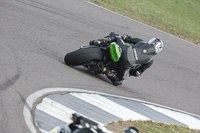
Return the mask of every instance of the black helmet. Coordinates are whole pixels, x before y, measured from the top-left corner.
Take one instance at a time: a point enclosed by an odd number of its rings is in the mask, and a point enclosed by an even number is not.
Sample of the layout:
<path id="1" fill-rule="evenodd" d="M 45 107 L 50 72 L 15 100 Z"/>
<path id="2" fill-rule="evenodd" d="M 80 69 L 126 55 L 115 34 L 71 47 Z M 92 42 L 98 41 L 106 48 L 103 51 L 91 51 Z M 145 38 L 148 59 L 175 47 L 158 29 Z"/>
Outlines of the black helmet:
<path id="1" fill-rule="evenodd" d="M 130 127 L 123 129 L 122 133 L 140 133 L 138 129 L 134 127 Z"/>
<path id="2" fill-rule="evenodd" d="M 156 53 L 156 54 L 160 52 L 161 50 L 162 52 L 163 46 L 164 46 L 163 41 L 158 38 L 153 38 L 149 40 L 148 43 L 154 45 L 154 46 Z"/>

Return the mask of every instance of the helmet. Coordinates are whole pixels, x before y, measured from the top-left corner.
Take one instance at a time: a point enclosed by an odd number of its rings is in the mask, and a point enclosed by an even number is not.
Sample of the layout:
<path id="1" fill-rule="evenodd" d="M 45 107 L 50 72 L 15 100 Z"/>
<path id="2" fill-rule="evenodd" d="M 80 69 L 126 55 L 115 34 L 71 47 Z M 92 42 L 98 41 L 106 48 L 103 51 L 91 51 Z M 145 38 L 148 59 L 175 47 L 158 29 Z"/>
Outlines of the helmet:
<path id="1" fill-rule="evenodd" d="M 162 51 L 164 43 L 163 45 L 163 41 L 158 38 L 153 38 L 149 40 L 148 43 L 154 45 L 154 46 L 156 53 L 156 54 L 160 52 L 161 51 Z"/>
<path id="2" fill-rule="evenodd" d="M 138 129 L 134 127 L 130 127 L 123 129 L 122 133 L 140 133 Z"/>

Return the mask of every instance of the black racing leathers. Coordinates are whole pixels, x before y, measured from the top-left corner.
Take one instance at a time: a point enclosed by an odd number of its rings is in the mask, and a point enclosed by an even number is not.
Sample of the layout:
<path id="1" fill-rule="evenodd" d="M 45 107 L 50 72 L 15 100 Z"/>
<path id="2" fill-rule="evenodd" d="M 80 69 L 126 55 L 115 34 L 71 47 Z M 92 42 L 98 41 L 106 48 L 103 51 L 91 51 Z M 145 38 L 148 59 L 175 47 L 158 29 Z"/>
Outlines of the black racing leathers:
<path id="1" fill-rule="evenodd" d="M 155 47 L 154 49 L 153 45 L 150 45 L 139 38 L 135 38 L 127 35 L 120 36 L 120 35 L 114 32 L 111 32 L 110 34 L 102 39 L 98 39 L 97 41 L 93 40 L 94 41 L 90 41 L 90 45 L 99 45 L 97 46 L 104 45 L 108 45 L 112 42 L 116 42 L 121 48 L 122 50 L 122 54 L 119 61 L 117 63 L 116 71 L 117 75 L 116 75 L 120 81 L 124 80 L 126 75 L 128 74 L 131 76 L 138 76 L 140 75 L 153 64 L 153 58 L 152 58 L 155 54 Z M 129 45 L 124 44 L 126 43 L 129 43 Z"/>
<path id="2" fill-rule="evenodd" d="M 135 56 L 136 61 L 135 62 L 136 66 L 132 66 L 129 71 L 129 75 L 132 76 L 139 76 L 147 69 L 153 64 L 153 56 L 156 54 L 154 46 L 147 43 L 142 40 L 143 39 L 138 38 L 134 38 L 130 36 L 126 35 L 123 35 L 122 37 L 124 41 L 132 45 L 132 46 Z"/>

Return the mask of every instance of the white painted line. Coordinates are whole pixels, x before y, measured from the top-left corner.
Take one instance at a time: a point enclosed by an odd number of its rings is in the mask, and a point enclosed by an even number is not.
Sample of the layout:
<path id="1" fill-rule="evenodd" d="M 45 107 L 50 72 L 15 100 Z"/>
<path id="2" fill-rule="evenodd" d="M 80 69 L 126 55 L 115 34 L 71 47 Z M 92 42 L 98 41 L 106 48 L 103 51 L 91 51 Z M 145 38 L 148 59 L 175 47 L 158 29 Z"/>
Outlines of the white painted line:
<path id="1" fill-rule="evenodd" d="M 62 105 L 59 105 L 61 104 L 55 102 L 50 99 L 45 97 L 42 102 L 43 103 L 38 104 L 36 107 L 37 109 L 42 111 L 62 121 L 68 123 L 68 124 L 72 122 L 73 121 L 69 118 L 71 118 L 71 114 L 76 112 L 72 110 L 71 109 L 66 107 L 67 108 L 62 107 Z"/>
<path id="2" fill-rule="evenodd" d="M 189 126 L 189 128 L 194 129 L 200 129 L 200 120 L 197 119 L 191 116 L 181 113 L 177 112 L 162 108 L 150 105 L 144 104 L 145 105 L 157 111 L 170 117 L 176 120 Z"/>
<path id="3" fill-rule="evenodd" d="M 106 98 L 96 94 L 77 93 L 70 93 L 70 95 L 72 95 L 78 98 L 95 106 L 99 108 L 116 116 L 124 120 L 150 120 L 150 119 L 129 109 L 118 104 Z"/>
<path id="4" fill-rule="evenodd" d="M 193 45 L 193 46 L 200 47 L 200 46 L 191 42 L 189 42 L 183 39 L 176 36 L 163 31 L 155 28 L 151 26 L 138 21 L 128 17 L 119 13 L 115 12 L 103 7 L 98 5 L 86 0 L 83 0 L 83 1 L 95 6 L 105 10 L 113 13 L 114 14 L 118 15 L 130 20 L 143 25 L 150 28 L 158 31 L 168 35 L 175 38 L 183 41 Z"/>
<path id="5" fill-rule="evenodd" d="M 50 115 L 67 123 L 71 123 L 73 121 L 69 118 L 71 118 L 73 113 L 77 113 L 82 116 L 96 122 L 97 123 L 102 126 L 104 125 L 104 124 L 90 118 L 89 118 L 86 116 L 74 110 L 72 110 L 72 109 L 65 106 L 49 98 L 45 97 L 40 105 L 39 103 L 38 106 L 36 106 L 37 109 L 42 111 Z"/>

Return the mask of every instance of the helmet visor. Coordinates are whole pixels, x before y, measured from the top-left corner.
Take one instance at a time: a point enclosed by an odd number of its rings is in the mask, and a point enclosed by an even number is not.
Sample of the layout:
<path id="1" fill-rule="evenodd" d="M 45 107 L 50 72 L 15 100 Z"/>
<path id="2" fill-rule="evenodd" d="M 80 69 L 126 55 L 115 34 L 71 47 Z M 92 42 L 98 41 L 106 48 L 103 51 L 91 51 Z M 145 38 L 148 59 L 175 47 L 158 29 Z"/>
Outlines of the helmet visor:
<path id="1" fill-rule="evenodd" d="M 154 45 L 154 46 L 156 53 L 160 53 L 158 52 L 162 51 L 163 47 L 163 43 L 160 39 L 156 38 L 152 38 L 151 41 L 150 39 L 148 43 Z"/>

